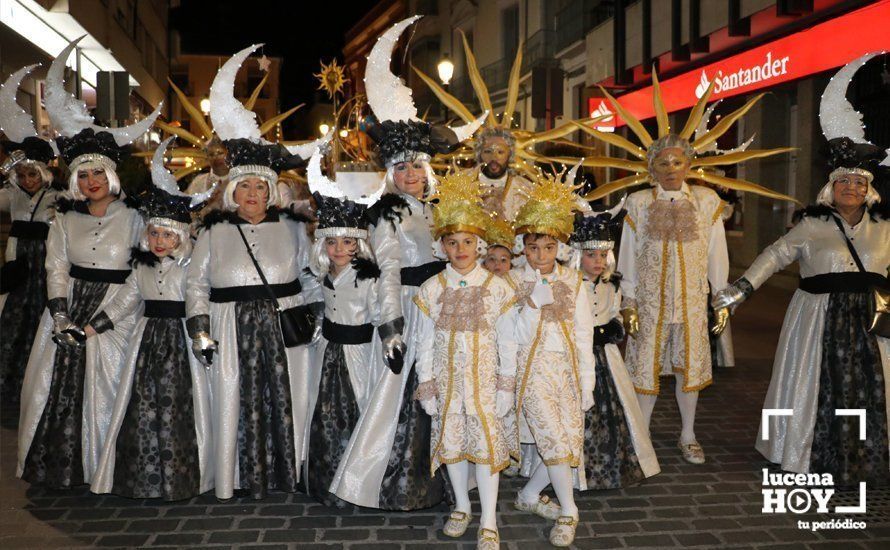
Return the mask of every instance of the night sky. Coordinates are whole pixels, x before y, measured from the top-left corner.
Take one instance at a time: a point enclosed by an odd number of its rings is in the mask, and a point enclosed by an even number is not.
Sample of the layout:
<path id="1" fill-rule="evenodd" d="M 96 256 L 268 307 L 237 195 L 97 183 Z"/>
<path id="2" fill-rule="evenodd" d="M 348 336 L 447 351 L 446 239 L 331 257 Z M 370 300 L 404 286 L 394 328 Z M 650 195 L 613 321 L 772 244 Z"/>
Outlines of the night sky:
<path id="1" fill-rule="evenodd" d="M 307 111 L 316 97 L 317 80 L 311 75 L 318 72 L 320 58 L 327 63 L 335 57 L 342 63 L 342 48 L 345 34 L 375 3 L 370 1 L 341 2 L 323 1 L 215 0 L 182 0 L 181 7 L 172 9 L 170 27 L 180 32 L 182 53 L 229 56 L 253 43 L 266 43 L 262 53 L 283 58 L 280 93 L 283 108 L 306 102 L 306 106 L 284 123 L 285 138 L 294 139 L 305 137 L 306 130 L 301 130 L 300 114 Z"/>

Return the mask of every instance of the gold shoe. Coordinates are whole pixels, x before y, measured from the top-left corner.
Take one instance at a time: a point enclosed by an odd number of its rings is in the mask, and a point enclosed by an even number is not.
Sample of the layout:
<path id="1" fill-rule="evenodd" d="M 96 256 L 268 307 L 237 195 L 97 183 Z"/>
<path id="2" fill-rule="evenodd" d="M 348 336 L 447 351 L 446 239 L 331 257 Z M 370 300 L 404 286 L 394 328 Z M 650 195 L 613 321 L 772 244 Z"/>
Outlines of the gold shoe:
<path id="1" fill-rule="evenodd" d="M 477 535 L 477 550 L 499 550 L 500 546 L 499 534 L 498 531 L 485 528 L 480 528 Z"/>
<path id="2" fill-rule="evenodd" d="M 530 512 L 545 519 L 554 520 L 560 517 L 561 507 L 545 495 L 541 495 L 537 501 L 533 503 L 523 501 L 520 495 L 519 494 L 514 502 L 514 508 L 521 511 Z"/>
<path id="3" fill-rule="evenodd" d="M 450 515 L 443 528 L 443 533 L 447 536 L 457 538 L 463 536 L 466 531 L 471 520 L 471 514 L 459 511 L 453 511 Z"/>
<path id="4" fill-rule="evenodd" d="M 678 442 L 678 446 L 682 453 L 684 460 L 692 464 L 701 464 L 705 463 L 705 456 L 702 447 L 696 440 L 691 443 L 685 444 Z"/>
<path id="5" fill-rule="evenodd" d="M 549 538 L 551 545 L 558 547 L 567 547 L 571 545 L 575 538 L 576 529 L 578 524 L 578 519 L 570 516 L 560 516 L 556 521 L 556 523 L 550 532 Z"/>

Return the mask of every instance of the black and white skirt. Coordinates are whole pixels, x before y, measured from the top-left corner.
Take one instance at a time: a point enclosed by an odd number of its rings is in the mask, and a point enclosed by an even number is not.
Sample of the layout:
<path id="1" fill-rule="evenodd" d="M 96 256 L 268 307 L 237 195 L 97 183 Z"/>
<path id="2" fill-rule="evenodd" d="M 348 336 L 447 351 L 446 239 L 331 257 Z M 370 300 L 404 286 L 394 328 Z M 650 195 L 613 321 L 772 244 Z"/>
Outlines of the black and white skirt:
<path id="1" fill-rule="evenodd" d="M 44 310 L 47 304 L 46 269 L 45 270 L 46 244 L 45 240 L 18 238 L 16 245 L 16 257 L 18 262 L 24 262 L 29 276 L 6 295 L 0 318 L 2 333 L 0 340 L 0 398 L 4 403 L 18 402 L 22 386 L 22 382 L 33 342 Z"/>
<path id="2" fill-rule="evenodd" d="M 609 368 L 605 351 L 602 346 L 594 346 L 596 383 L 594 391 L 594 406 L 585 413 L 584 454 L 584 466 L 588 490 L 613 489 L 635 485 L 642 481 L 645 477 L 636 453 L 632 436 L 621 400 Z"/>
<path id="3" fill-rule="evenodd" d="M 810 472 L 831 473 L 837 486 L 851 486 L 864 481 L 871 487 L 890 484 L 890 452 L 888 448 L 888 434 L 885 386 L 881 357 L 876 337 L 867 331 L 874 313 L 873 299 L 869 293 L 832 293 L 829 297 L 822 340 L 822 359 L 819 377 L 819 389 L 810 464 Z M 860 420 L 858 416 L 840 416 L 835 414 L 836 409 L 865 409 L 865 440 L 859 440 Z"/>
<path id="4" fill-rule="evenodd" d="M 135 365 L 131 397 L 115 443 L 115 461 L 113 493 L 132 498 L 160 498 L 170 501 L 186 499 L 199 494 L 201 477 L 196 429 L 191 369 L 188 355 L 190 346 L 180 318 L 151 318 L 146 320 Z"/>
<path id="5" fill-rule="evenodd" d="M 344 344 L 327 342 L 323 355 L 320 381 L 316 403 L 310 425 L 308 448 L 308 464 L 306 481 L 308 493 L 326 506 L 342 506 L 346 503 L 328 491 L 360 416 L 360 412 L 351 381 L 344 352 Z"/>
<path id="6" fill-rule="evenodd" d="M 236 302 L 234 308 L 237 321 L 236 327 L 240 386 L 240 408 L 237 441 L 240 486 L 255 499 L 263 499 L 269 489 L 295 493 L 297 489 L 299 459 L 295 452 L 294 424 L 287 357 L 276 308 L 270 300 Z"/>
<path id="7" fill-rule="evenodd" d="M 56 346 L 49 389 L 46 402 L 23 465 L 22 479 L 33 484 L 40 484 L 54 488 L 67 488 L 85 483 L 84 469 L 82 455 L 82 430 L 84 387 L 86 364 L 86 347 Z M 111 284 L 74 279 L 69 311 L 72 322 L 82 327 L 87 325 L 96 313 Z"/>

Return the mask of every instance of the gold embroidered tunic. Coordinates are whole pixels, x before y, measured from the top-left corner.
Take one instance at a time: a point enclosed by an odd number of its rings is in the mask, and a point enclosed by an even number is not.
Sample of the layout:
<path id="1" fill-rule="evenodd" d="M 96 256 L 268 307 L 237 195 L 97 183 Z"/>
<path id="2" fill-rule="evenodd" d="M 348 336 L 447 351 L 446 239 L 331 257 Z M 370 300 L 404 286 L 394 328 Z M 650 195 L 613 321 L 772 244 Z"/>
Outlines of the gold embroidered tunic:
<path id="1" fill-rule="evenodd" d="M 506 282 L 478 266 L 464 276 L 449 266 L 444 271 L 424 283 L 414 301 L 423 314 L 417 339 L 417 370 L 420 383 L 434 381 L 437 391 L 438 416 L 433 417 L 431 443 L 431 472 L 441 465 L 463 461 L 489 465 L 494 473 L 509 466 L 510 447 L 501 420 L 496 413 L 496 391 L 499 386 L 511 386 L 515 371 L 515 344 L 513 340 L 513 321 L 507 316 L 512 312 L 515 294 Z"/>
<path id="2" fill-rule="evenodd" d="M 505 278 L 517 291 L 516 338 L 517 342 L 516 427 L 511 437 L 524 443 L 534 443 L 546 466 L 565 463 L 577 468 L 581 462 L 583 442 L 583 413 L 580 406 L 581 391 L 592 392 L 595 384 L 595 360 L 593 354 L 593 321 L 589 296 L 580 272 L 558 265 L 551 274 L 542 276 L 553 286 L 554 303 L 535 309 L 528 298 L 536 282 L 536 272 L 526 265 L 510 272 Z M 519 434 L 520 429 L 524 432 L 523 419 L 529 430 L 529 434 Z"/>
<path id="3" fill-rule="evenodd" d="M 626 303 L 635 304 L 638 310 L 640 329 L 636 337 L 628 339 L 626 361 L 637 393 L 659 394 L 659 377 L 676 373 L 683 374 L 683 391 L 697 391 L 708 386 L 712 382 L 707 315 L 708 286 L 714 294 L 727 285 L 728 269 L 728 255 L 722 217 L 724 204 L 715 192 L 705 187 L 683 183 L 679 191 L 666 191 L 659 186 L 631 194 L 626 201 L 627 214 L 622 234 L 617 268 L 623 275 L 621 290 Z"/>

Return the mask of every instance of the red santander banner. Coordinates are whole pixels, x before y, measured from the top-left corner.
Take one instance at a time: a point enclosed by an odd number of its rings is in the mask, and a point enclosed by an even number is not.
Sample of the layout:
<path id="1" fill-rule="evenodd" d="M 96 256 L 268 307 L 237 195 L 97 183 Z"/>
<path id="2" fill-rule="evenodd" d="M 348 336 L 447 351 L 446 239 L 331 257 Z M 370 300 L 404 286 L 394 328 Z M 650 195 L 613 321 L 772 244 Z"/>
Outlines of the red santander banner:
<path id="1" fill-rule="evenodd" d="M 661 82 L 662 98 L 668 112 L 692 107 L 714 80 L 715 84 L 711 97 L 711 101 L 746 93 L 841 66 L 866 53 L 890 49 L 890 0 L 884 0 L 767 44 Z M 617 97 L 622 106 L 641 120 L 654 117 L 653 90 L 650 86 Z M 612 109 L 607 100 L 598 97 L 589 99 L 589 116 L 611 113 Z M 604 121 L 598 129 L 607 130 L 625 123 L 616 115 L 614 120 Z"/>

